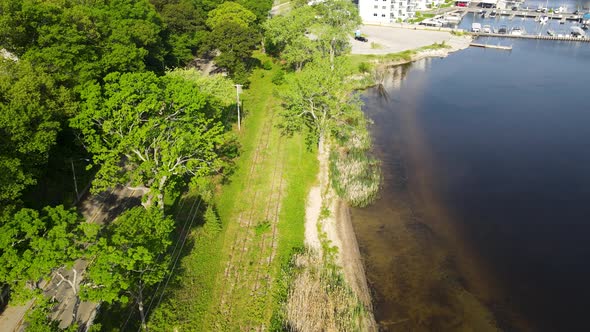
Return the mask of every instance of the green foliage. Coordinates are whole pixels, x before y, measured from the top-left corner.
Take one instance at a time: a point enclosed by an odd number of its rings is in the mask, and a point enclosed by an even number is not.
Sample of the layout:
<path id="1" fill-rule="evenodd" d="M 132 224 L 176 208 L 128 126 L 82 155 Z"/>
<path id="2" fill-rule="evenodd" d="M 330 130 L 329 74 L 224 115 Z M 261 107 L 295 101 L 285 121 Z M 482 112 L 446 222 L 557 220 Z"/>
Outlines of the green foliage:
<path id="1" fill-rule="evenodd" d="M 206 23 L 211 30 L 208 41 L 210 50 L 217 50 L 221 53 L 216 57 L 216 64 L 222 68 L 226 68 L 235 81 L 243 84 L 247 83 L 247 72 L 253 51 L 260 38 L 254 26 L 256 16 L 251 12 L 237 3 L 233 2 L 225 2 L 214 10 L 210 12 Z"/>
<path id="2" fill-rule="evenodd" d="M 265 60 L 262 64 L 262 68 L 266 70 L 271 70 L 273 68 L 272 61 L 270 60 Z"/>
<path id="3" fill-rule="evenodd" d="M 315 10 L 309 6 L 305 6 L 294 9 L 284 16 L 277 16 L 264 23 L 264 29 L 269 51 L 285 60 L 289 66 L 293 66 L 297 69 L 301 69 L 306 62 L 310 61 L 317 49 L 317 44 L 308 37 L 311 27 L 315 20 Z"/>
<path id="4" fill-rule="evenodd" d="M 78 215 L 72 210 L 65 210 L 63 206 L 47 207 L 41 213 L 31 209 L 22 209 L 11 216 L 6 216 L 4 220 L 0 221 L 0 278 L 0 284 L 9 284 L 13 292 L 13 299 L 20 301 L 27 300 L 32 290 L 37 289 L 36 284 L 42 279 L 47 277 L 51 271 L 66 264 L 72 263 L 76 258 L 80 257 L 84 244 L 90 242 L 96 235 L 96 229 L 95 225 L 80 223 Z"/>
<path id="5" fill-rule="evenodd" d="M 208 206 L 204 214 L 205 223 L 203 228 L 205 235 L 212 237 L 216 236 L 222 230 L 222 225 L 217 213 L 212 206 Z"/>
<path id="6" fill-rule="evenodd" d="M 249 10 L 256 15 L 256 20 L 258 24 L 266 20 L 272 7 L 274 0 L 237 0 L 238 3 Z"/>
<path id="7" fill-rule="evenodd" d="M 435 14 L 431 13 L 425 13 L 418 11 L 415 13 L 415 17 L 412 18 L 408 20 L 408 23 L 418 23 L 428 18 L 431 18 L 435 16 Z"/>
<path id="8" fill-rule="evenodd" d="M 94 301 L 115 302 L 127 303 L 130 296 L 140 303 L 144 297 L 145 288 L 160 282 L 167 274 L 170 257 L 167 253 L 168 248 L 172 242 L 170 235 L 174 227 L 174 223 L 172 219 L 164 217 L 160 211 L 156 209 L 147 210 L 141 207 L 137 207 L 123 213 L 107 228 L 106 233 L 89 250 L 89 256 L 92 262 L 87 271 L 88 282 L 83 285 L 81 291 L 82 298 Z"/>
<path id="9" fill-rule="evenodd" d="M 53 320 L 49 317 L 52 308 L 55 304 L 42 297 L 38 297 L 35 304 L 34 308 L 28 311 L 25 317 L 25 321 L 26 331 L 37 332 L 60 332 L 64 331 L 73 332 L 77 331 L 77 324 L 73 324 L 68 328 L 64 330 L 59 327 L 59 321 Z"/>
<path id="10" fill-rule="evenodd" d="M 372 65 L 366 62 L 361 62 L 360 64 L 359 62 L 358 68 L 359 72 L 363 73 L 367 73 L 371 71 L 372 69 Z"/>
<path id="11" fill-rule="evenodd" d="M 162 18 L 165 28 L 164 32 L 167 37 L 167 41 L 170 49 L 166 61 L 167 65 L 180 66 L 185 64 L 193 59 L 195 53 L 203 43 L 206 38 L 206 28 L 205 21 L 207 12 L 206 9 L 199 5 L 198 1 L 188 0 L 178 0 L 174 1 L 166 0 L 162 1 L 158 0 L 150 0 Z"/>
<path id="12" fill-rule="evenodd" d="M 269 221 L 268 220 L 264 220 L 260 222 L 255 226 L 255 232 L 257 236 L 259 236 L 267 232 L 271 229 L 271 225 Z"/>
<path id="13" fill-rule="evenodd" d="M 153 199 L 157 199 L 157 204 L 163 209 L 164 191 L 169 181 L 188 175 L 197 176 L 205 176 L 221 169 L 225 162 L 220 158 L 219 151 L 226 142 L 226 138 L 221 118 L 223 113 L 219 101 L 211 102 L 212 98 L 201 92 L 197 81 L 183 78 L 181 73 L 158 77 L 152 73 L 138 73 L 122 74 L 114 73 L 107 76 L 103 87 L 97 84 L 88 85 L 83 93 L 84 102 L 82 112 L 72 120 L 72 126 L 82 131 L 87 148 L 94 154 L 93 161 L 99 168 L 93 184 L 95 193 L 117 184 L 125 184 L 130 181 L 135 185 L 147 188 L 146 206 L 150 205 Z M 125 160 L 124 166 L 120 163 Z"/>
<path id="14" fill-rule="evenodd" d="M 283 70 L 279 70 L 274 73 L 272 77 L 272 83 L 275 85 L 280 85 L 284 83 L 285 79 L 285 73 Z"/>
<path id="15" fill-rule="evenodd" d="M 243 28 L 248 28 L 252 26 L 256 19 L 256 15 L 238 3 L 229 1 L 223 3 L 209 13 L 206 22 L 207 26 L 212 30 L 217 29 L 226 24 L 232 23 Z"/>
<path id="16" fill-rule="evenodd" d="M 161 31 L 162 23 L 160 18 L 147 0 L 140 1 L 124 0 L 109 2 L 91 2 L 20 0 L 3 0 L 0 5 L 0 44 L 21 58 L 29 60 L 50 73 L 61 83 L 65 83 L 69 86 L 102 76 L 112 71 L 129 71 L 149 69 L 162 71 L 164 67 L 163 59 L 165 51 L 162 47 Z"/>
<path id="17" fill-rule="evenodd" d="M 75 105 L 68 91 L 58 86 L 53 77 L 42 70 L 38 69 L 26 60 L 15 61 L 0 59 L 0 161 L 1 169 L 5 170 L 0 176 L 0 206 L 4 206 L 17 200 L 28 186 L 35 184 L 40 168 L 47 163 L 50 149 L 54 146 L 60 127 L 60 119 L 71 112 L 71 108 Z"/>
<path id="18" fill-rule="evenodd" d="M 347 119 L 350 113 L 360 108 L 360 102 L 357 96 L 350 94 L 351 85 L 345 80 L 351 73 L 343 58 L 337 58 L 335 68 L 331 70 L 331 63 L 326 59 L 318 59 L 308 64 L 301 72 L 287 77 L 287 83 L 280 92 L 283 102 L 284 111 L 283 113 L 284 121 L 282 125 L 287 132 L 293 132 L 305 127 L 309 128 L 311 134 L 322 139 L 341 126 L 348 127 Z"/>

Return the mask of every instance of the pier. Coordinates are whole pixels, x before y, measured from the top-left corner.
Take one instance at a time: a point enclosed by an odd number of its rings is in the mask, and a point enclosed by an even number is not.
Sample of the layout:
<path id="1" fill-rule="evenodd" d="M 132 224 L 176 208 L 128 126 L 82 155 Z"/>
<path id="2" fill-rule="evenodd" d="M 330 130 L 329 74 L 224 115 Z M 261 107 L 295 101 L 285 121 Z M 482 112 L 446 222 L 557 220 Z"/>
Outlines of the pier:
<path id="1" fill-rule="evenodd" d="M 510 9 L 498 9 L 475 7 L 457 7 L 456 12 L 463 14 L 472 13 L 479 14 L 483 9 L 487 12 L 485 17 L 489 17 L 489 14 L 493 11 L 495 11 L 497 16 L 502 16 L 528 18 L 539 19 L 540 17 L 545 16 L 552 20 L 564 21 L 578 21 L 582 20 L 582 15 L 576 15 L 572 13 L 548 13 L 538 12 L 534 10 L 525 10 L 521 9 L 514 11 Z"/>
<path id="2" fill-rule="evenodd" d="M 470 46 L 484 48 L 489 48 L 493 49 L 506 50 L 510 51 L 512 50 L 512 46 L 493 45 L 489 44 L 474 43 L 470 43 Z"/>
<path id="3" fill-rule="evenodd" d="M 567 41 L 590 42 L 590 37 L 585 37 L 563 36 L 559 36 L 537 35 L 513 35 L 509 34 L 487 33 L 474 33 L 469 33 L 475 37 L 495 37 L 510 38 L 531 39 L 544 40 Z"/>

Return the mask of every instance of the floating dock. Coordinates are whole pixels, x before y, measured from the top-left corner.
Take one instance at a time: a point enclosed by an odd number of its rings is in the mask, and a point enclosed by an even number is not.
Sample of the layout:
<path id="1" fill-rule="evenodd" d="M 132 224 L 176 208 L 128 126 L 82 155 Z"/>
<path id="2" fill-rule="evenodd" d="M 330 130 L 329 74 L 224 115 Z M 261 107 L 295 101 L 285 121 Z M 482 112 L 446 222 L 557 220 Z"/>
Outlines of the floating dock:
<path id="1" fill-rule="evenodd" d="M 584 37 L 564 36 L 535 35 L 515 35 L 509 34 L 487 33 L 470 33 L 476 37 L 493 37 L 510 38 L 531 39 L 544 40 L 567 41 L 590 42 L 590 37 Z"/>
<path id="2" fill-rule="evenodd" d="M 465 14 L 470 13 L 480 14 L 482 10 L 486 10 L 486 18 L 493 11 L 495 11 L 497 16 L 521 17 L 526 18 L 533 18 L 537 19 L 543 16 L 549 17 L 547 19 L 557 20 L 565 22 L 566 20 L 571 21 L 580 21 L 584 15 L 578 15 L 571 13 L 548 13 L 538 12 L 534 10 L 520 10 L 513 11 L 509 9 L 498 9 L 475 7 L 459 7 L 455 12 L 460 12 Z"/>
<path id="3" fill-rule="evenodd" d="M 470 46 L 476 47 L 487 48 L 512 51 L 512 46 L 493 45 L 489 44 L 474 43 L 470 43 Z"/>

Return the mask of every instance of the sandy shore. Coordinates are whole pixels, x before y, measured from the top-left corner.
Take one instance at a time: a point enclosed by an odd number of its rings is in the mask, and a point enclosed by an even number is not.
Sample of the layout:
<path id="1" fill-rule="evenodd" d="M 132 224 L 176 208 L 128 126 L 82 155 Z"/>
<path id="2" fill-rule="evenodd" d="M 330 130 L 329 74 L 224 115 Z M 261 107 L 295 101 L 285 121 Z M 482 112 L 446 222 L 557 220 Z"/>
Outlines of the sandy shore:
<path id="1" fill-rule="evenodd" d="M 309 248 L 321 253 L 322 247 L 319 235 L 320 231 L 326 234 L 331 245 L 338 248 L 336 262 L 342 269 L 347 283 L 355 293 L 358 298 L 370 311 L 365 323 L 369 331 L 377 331 L 377 327 L 372 310 L 372 301 L 355 233 L 353 229 L 348 206 L 345 202 L 339 199 L 329 183 L 328 158 L 329 152 L 321 148 L 318 154 L 319 165 L 318 184 L 309 191 L 306 209 L 305 242 Z M 322 209 L 328 209 L 330 212 L 328 216 L 322 216 Z"/>
<path id="2" fill-rule="evenodd" d="M 321 148 L 318 154 L 319 165 L 318 184 L 311 189 L 309 193 L 306 208 L 305 241 L 307 247 L 321 254 L 322 248 L 320 237 L 320 232 L 325 233 L 331 245 L 338 247 L 337 264 L 342 268 L 346 281 L 366 307 L 371 310 L 368 326 L 377 332 L 377 326 L 372 312 L 372 301 L 358 244 L 351 221 L 349 208 L 346 203 L 339 199 L 329 184 L 328 159 L 328 152 Z M 352 40 L 352 54 L 384 54 L 401 52 L 443 42 L 450 47 L 446 49 L 430 50 L 417 53 L 409 61 L 404 60 L 393 63 L 382 63 L 382 65 L 391 66 L 419 60 L 428 57 L 443 57 L 452 52 L 469 47 L 472 37 L 455 36 L 449 32 L 414 30 L 382 26 L 362 26 L 361 31 L 370 41 L 365 43 Z M 378 48 L 371 47 L 371 41 L 378 44 Z M 329 209 L 329 215 L 322 213 L 322 209 Z"/>

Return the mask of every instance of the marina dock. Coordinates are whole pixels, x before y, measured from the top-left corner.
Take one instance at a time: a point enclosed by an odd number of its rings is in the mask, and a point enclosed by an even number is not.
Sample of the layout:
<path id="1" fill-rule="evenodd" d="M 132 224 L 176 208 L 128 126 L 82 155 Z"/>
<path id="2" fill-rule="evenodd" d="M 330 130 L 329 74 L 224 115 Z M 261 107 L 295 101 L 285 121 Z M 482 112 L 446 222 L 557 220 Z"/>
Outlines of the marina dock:
<path id="1" fill-rule="evenodd" d="M 492 33 L 475 33 L 471 32 L 471 34 L 476 37 L 493 37 L 510 38 L 531 39 L 544 40 L 567 41 L 590 42 L 590 37 L 584 37 L 562 36 L 536 35 L 525 35 L 527 34 L 521 35 L 504 34 Z"/>
<path id="2" fill-rule="evenodd" d="M 521 9 L 514 11 L 510 9 L 495 9 L 476 7 L 458 7 L 456 12 L 463 14 L 472 13 L 479 14 L 483 10 L 487 11 L 487 15 L 489 15 L 491 11 L 495 11 L 497 16 L 517 17 L 524 18 L 529 18 L 538 19 L 543 16 L 547 16 L 549 20 L 569 21 L 579 21 L 582 19 L 582 15 L 576 15 L 572 13 L 548 13 L 538 12 L 534 10 L 523 10 Z"/>
<path id="3" fill-rule="evenodd" d="M 512 46 L 493 45 L 489 44 L 474 43 L 470 43 L 470 46 L 483 48 L 487 48 L 503 50 L 507 50 L 511 51 L 512 50 Z"/>

